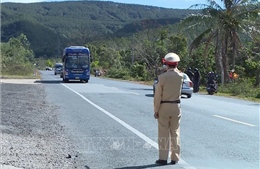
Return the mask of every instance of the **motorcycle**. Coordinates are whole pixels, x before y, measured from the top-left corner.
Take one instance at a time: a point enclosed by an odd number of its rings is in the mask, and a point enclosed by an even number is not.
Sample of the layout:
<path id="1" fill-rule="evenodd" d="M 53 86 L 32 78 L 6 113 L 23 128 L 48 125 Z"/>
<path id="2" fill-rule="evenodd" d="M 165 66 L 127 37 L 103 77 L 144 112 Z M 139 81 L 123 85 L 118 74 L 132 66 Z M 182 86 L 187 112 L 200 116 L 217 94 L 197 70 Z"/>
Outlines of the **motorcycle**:
<path id="1" fill-rule="evenodd" d="M 96 71 L 95 73 L 95 77 L 98 77 L 96 76 L 100 77 L 101 76 L 101 72 L 100 71 Z"/>
<path id="2" fill-rule="evenodd" d="M 207 91 L 209 95 L 214 95 L 212 94 L 217 93 L 217 84 L 215 83 L 210 83 L 212 84 L 208 84 L 207 89 Z"/>

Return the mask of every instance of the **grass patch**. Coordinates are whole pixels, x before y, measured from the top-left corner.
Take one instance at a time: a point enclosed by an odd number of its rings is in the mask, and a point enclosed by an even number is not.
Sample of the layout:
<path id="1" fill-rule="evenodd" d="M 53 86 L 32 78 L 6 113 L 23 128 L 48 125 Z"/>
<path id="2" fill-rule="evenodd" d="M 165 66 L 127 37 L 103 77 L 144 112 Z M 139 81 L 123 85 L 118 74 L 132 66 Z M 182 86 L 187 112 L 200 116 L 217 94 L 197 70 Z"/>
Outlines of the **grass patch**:
<path id="1" fill-rule="evenodd" d="M 4 79 L 41 79 L 41 75 L 37 69 L 36 74 L 36 75 L 33 73 L 26 74 L 20 75 L 16 75 L 12 73 L 5 73 L 1 74 L 1 78 Z"/>
<path id="2" fill-rule="evenodd" d="M 244 93 L 237 94 L 237 93 L 235 94 L 231 92 L 231 91 L 227 89 L 229 88 L 219 87 L 219 89 L 217 93 L 213 95 L 220 96 L 231 98 L 239 99 L 247 101 L 251 101 L 260 103 L 260 98 L 257 97 L 257 94 L 255 94 L 254 96 L 246 95 L 242 94 Z M 207 94 L 206 88 L 204 87 L 200 87 L 200 89 L 199 93 L 203 94 Z M 253 88 L 251 92 L 255 92 L 259 89 Z"/>
<path id="3" fill-rule="evenodd" d="M 243 80 L 233 83 L 226 84 L 223 86 L 219 86 L 218 90 L 220 93 L 224 93 L 229 95 L 232 96 L 242 98 L 253 98 L 255 100 L 260 100 L 260 89 L 259 87 L 255 87 L 250 79 L 249 80 L 243 79 Z"/>

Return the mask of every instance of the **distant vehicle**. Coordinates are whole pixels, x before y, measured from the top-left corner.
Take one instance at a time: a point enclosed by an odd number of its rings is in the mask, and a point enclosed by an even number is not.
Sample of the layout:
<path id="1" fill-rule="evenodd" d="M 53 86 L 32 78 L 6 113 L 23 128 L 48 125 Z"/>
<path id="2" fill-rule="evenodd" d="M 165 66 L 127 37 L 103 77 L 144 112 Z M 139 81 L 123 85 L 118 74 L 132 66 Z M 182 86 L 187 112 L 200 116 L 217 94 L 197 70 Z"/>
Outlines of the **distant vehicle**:
<path id="1" fill-rule="evenodd" d="M 46 67 L 47 72 L 48 71 L 51 71 L 53 69 L 50 67 Z"/>
<path id="2" fill-rule="evenodd" d="M 188 97 L 186 98 L 191 98 L 193 91 L 193 83 L 190 79 L 187 74 L 183 73 L 183 83 L 181 93 L 182 95 L 186 95 Z M 154 81 L 153 88 L 153 93 L 155 93 L 155 89 L 158 82 L 158 79 Z"/>
<path id="3" fill-rule="evenodd" d="M 63 64 L 61 63 L 56 63 L 54 67 L 54 73 L 55 75 L 60 74 L 61 74 L 63 68 Z"/>
<path id="4" fill-rule="evenodd" d="M 208 79 L 206 89 L 209 95 L 214 95 L 212 94 L 217 93 L 218 84 L 216 78 L 218 77 L 213 73 L 215 72 L 209 72 L 208 77 Z"/>
<path id="5" fill-rule="evenodd" d="M 63 64 L 62 77 L 64 82 L 68 82 L 70 80 L 78 80 L 83 81 L 87 83 L 89 81 L 90 77 L 90 65 L 91 61 L 90 50 L 87 48 L 83 46 L 69 46 L 71 47 L 66 47 L 63 52 L 63 58 L 62 60 Z"/>
<path id="6" fill-rule="evenodd" d="M 99 76 L 97 77 L 101 76 L 101 74 L 100 70 L 96 70 L 95 73 L 95 77 L 96 77 Z"/>

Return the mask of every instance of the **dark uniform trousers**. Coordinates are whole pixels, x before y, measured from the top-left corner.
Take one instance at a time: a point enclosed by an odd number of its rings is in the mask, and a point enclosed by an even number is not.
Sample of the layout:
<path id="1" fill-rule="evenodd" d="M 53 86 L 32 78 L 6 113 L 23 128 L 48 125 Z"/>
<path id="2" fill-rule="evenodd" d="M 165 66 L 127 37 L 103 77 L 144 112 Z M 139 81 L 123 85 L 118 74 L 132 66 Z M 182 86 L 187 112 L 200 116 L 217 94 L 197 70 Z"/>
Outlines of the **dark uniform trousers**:
<path id="1" fill-rule="evenodd" d="M 159 160 L 167 160 L 169 155 L 169 149 L 172 153 L 171 156 L 171 160 L 175 161 L 179 161 L 180 157 L 180 125 L 181 111 L 181 107 L 179 102 L 181 97 L 181 90 L 183 79 L 183 74 L 176 69 L 169 69 L 168 71 L 160 75 L 158 79 L 158 83 L 156 87 L 154 98 L 154 111 L 159 113 L 158 124 L 158 136 Z"/>

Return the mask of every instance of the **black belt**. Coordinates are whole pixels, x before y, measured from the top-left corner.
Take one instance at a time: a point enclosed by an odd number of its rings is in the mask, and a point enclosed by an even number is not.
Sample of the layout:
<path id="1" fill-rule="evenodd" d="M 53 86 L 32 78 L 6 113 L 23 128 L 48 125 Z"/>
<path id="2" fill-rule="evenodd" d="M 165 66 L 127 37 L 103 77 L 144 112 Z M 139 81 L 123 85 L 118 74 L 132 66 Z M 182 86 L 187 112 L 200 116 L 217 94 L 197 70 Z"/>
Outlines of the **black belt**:
<path id="1" fill-rule="evenodd" d="M 177 100 L 173 101 L 161 101 L 161 105 L 163 103 L 181 103 L 180 100 Z"/>

